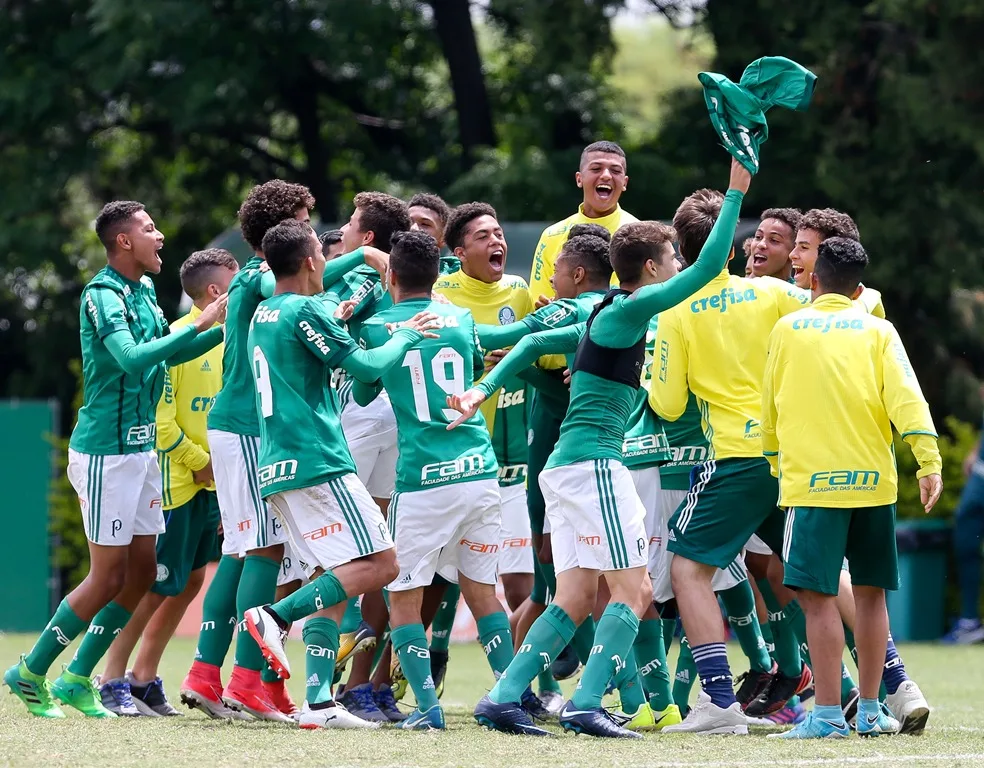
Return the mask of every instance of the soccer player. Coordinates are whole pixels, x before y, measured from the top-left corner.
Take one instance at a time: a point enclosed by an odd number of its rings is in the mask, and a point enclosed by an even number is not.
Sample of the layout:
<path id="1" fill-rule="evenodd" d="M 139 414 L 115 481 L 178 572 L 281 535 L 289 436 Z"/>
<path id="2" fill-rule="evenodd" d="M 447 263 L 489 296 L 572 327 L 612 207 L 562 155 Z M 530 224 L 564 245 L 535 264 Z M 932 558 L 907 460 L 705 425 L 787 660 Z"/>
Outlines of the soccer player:
<path id="1" fill-rule="evenodd" d="M 422 231 L 434 237 L 440 249 L 445 246 L 445 232 L 451 211 L 447 203 L 439 196 L 428 193 L 421 192 L 413 195 L 408 203 L 408 213 L 410 217 L 412 231 Z M 446 274 L 447 265 L 442 263 L 442 274 Z"/>
<path id="2" fill-rule="evenodd" d="M 327 261 L 331 261 L 344 253 L 343 234 L 340 229 L 328 230 L 320 235 L 319 239 L 322 244 L 323 253 Z"/>
<path id="3" fill-rule="evenodd" d="M 853 219 L 848 214 L 829 209 L 812 209 L 801 217 L 795 237 L 794 247 L 790 254 L 793 280 L 797 287 L 806 290 L 810 290 L 811 277 L 818 253 L 819 244 L 831 237 L 847 238 L 860 241 L 859 231 Z"/>
<path id="4" fill-rule="evenodd" d="M 745 277 L 753 277 L 753 254 L 752 250 L 754 241 L 754 238 L 746 238 L 742 244 L 742 249 L 746 258 L 745 271 Z"/>
<path id="5" fill-rule="evenodd" d="M 772 208 L 763 212 L 757 229 L 753 238 L 751 264 L 753 277 L 771 276 L 784 281 L 790 281 L 792 268 L 790 258 L 802 214 L 799 210 L 790 208 Z"/>
<path id="6" fill-rule="evenodd" d="M 223 347 L 221 343 L 198 358 L 165 370 L 164 391 L 156 412 L 158 460 L 162 471 L 162 505 L 165 515 L 165 532 L 157 538 L 157 581 L 141 601 L 131 620 L 110 646 L 101 685 L 102 704 L 118 714 L 160 716 L 181 715 L 167 699 L 158 671 L 162 655 L 176 628 L 204 582 L 206 564 L 219 557 L 219 514 L 206 435 L 206 415 L 221 385 Z M 170 325 L 171 333 L 195 321 L 208 306 L 227 293 L 230 281 L 240 267 L 233 256 L 223 249 L 209 249 L 193 253 L 180 267 L 181 288 L 194 302 L 189 313 Z M 127 669 L 129 658 L 142 636 L 142 644 L 131 672 Z"/>
<path id="7" fill-rule="evenodd" d="M 70 440 L 68 476 L 80 500 L 84 529 L 89 544 L 90 570 L 83 582 L 65 597 L 30 652 L 4 673 L 4 682 L 33 715 L 52 718 L 65 717 L 51 696 L 91 717 L 116 717 L 103 703 L 90 678 L 95 667 L 156 578 L 155 540 L 165 530 L 161 504 L 161 476 L 155 454 L 155 409 L 163 388 L 165 360 L 173 366 L 198 357 L 222 341 L 222 329 L 211 327 L 225 318 L 226 297 L 219 298 L 193 322 L 171 334 L 157 302 L 153 284 L 146 273 L 159 274 L 164 237 L 140 202 L 118 201 L 107 204 L 96 218 L 95 231 L 106 250 L 108 263 L 82 290 L 80 314 L 84 401 Z M 71 641 L 89 628 L 71 664 L 52 685 L 45 679 L 46 672 Z"/>
<path id="8" fill-rule="evenodd" d="M 823 240 L 810 278 L 814 304 L 779 321 L 771 333 L 762 397 L 762 444 L 780 488 L 780 505 L 788 509 L 783 546 L 786 586 L 796 589 L 805 613 L 815 675 L 816 705 L 805 722 L 778 737 L 792 739 L 845 737 L 850 734 L 839 703 L 840 661 L 844 632 L 837 599 L 842 561 L 848 558 L 857 608 L 856 627 L 861 697 L 856 727 L 862 737 L 899 732 L 900 723 L 880 710 L 878 695 L 888 637 L 885 590 L 899 588 L 895 530 L 897 475 L 892 440 L 893 424 L 910 446 L 917 460 L 921 502 L 928 514 L 942 493 L 942 464 L 931 414 L 894 326 L 853 307 L 852 299 L 869 259 L 857 240 L 836 237 Z M 825 418 L 818 421 L 802 404 L 823 401 Z"/>
<path id="9" fill-rule="evenodd" d="M 534 726 L 518 703 L 523 689 L 545 663 L 551 661 L 572 638 L 576 627 L 593 609 L 600 575 L 604 574 L 612 599 L 598 623 L 595 638 L 596 651 L 591 654 L 574 695 L 559 714 L 562 728 L 599 736 L 636 738 L 640 735 L 619 726 L 601 705 L 602 694 L 632 649 L 641 617 L 652 601 L 652 589 L 647 572 L 648 550 L 644 524 L 645 512 L 621 459 L 628 419 L 637 396 L 644 359 L 645 338 L 652 317 L 688 297 L 723 269 L 729 256 L 741 202 L 751 176 L 733 160 L 726 210 L 696 265 L 662 284 L 656 284 L 659 267 L 673 257 L 671 229 L 653 222 L 648 225 L 661 236 L 652 238 L 650 248 L 612 254 L 612 264 L 622 286 L 599 303 L 585 325 L 527 336 L 480 386 L 449 400 L 466 417 L 493 391 L 498 379 L 527 364 L 544 352 L 555 353 L 577 349 L 571 383 L 571 404 L 556 448 L 540 478 L 547 502 L 558 588 L 554 601 L 531 628 L 524 645 L 491 692 L 476 706 L 475 717 L 483 724 L 506 731 L 542 735 L 547 732 Z"/>
<path id="10" fill-rule="evenodd" d="M 478 625 L 479 637 L 495 676 L 502 673 L 514 654 L 509 622 L 495 594 L 496 572 L 500 562 L 500 495 L 498 466 L 483 416 L 477 415 L 450 434 L 446 426 L 458 415 L 446 407 L 447 396 L 462 393 L 484 370 L 484 360 L 469 310 L 431 300 L 439 265 L 439 250 L 433 238 L 423 232 L 394 237 L 389 276 L 394 306 L 378 314 L 362 328 L 365 347 L 375 349 L 388 341 L 392 328 L 397 328 L 421 311 L 438 315 L 436 336 L 409 349 L 400 366 L 389 369 L 373 387 L 356 383 L 352 394 L 360 403 L 376 396 L 384 384 L 391 394 L 398 423 L 400 448 L 396 487 L 390 511 L 390 531 L 397 545 L 400 574 L 387 588 L 390 595 L 392 642 L 417 701 L 417 709 L 400 727 L 407 730 L 445 729 L 444 714 L 434 690 L 426 636 L 421 617 L 423 590 L 438 572 L 457 584 Z M 457 255 L 461 233 L 458 208 L 451 217 L 448 233 Z M 489 226 L 488 239 L 493 242 L 502 236 L 493 220 L 484 222 L 476 216 L 474 231 Z M 463 269 L 478 266 L 462 255 Z M 522 299 L 529 301 L 524 282 Z"/>
<path id="11" fill-rule="evenodd" d="M 359 479 L 340 424 L 337 397 L 330 383 L 330 368 L 341 367 L 354 378 L 374 381 L 421 339 L 433 316 L 422 312 L 394 331 L 392 340 L 377 350 L 362 351 L 316 294 L 322 293 L 326 260 L 314 231 L 305 222 L 287 220 L 267 231 L 261 245 L 277 283 L 274 295 L 258 304 L 250 325 L 248 348 L 255 378 L 255 403 L 261 427 L 258 476 L 259 493 L 267 500 L 288 532 L 295 555 L 314 569 L 312 581 L 272 606 L 253 607 L 244 614 L 247 627 L 275 671 L 286 680 L 291 674 L 282 643 L 291 622 L 307 617 L 302 632 L 306 648 L 307 695 L 298 720 L 301 728 L 359 728 L 378 727 L 334 705 L 331 686 L 339 643 L 339 626 L 348 598 L 377 589 L 397 576 L 395 552 L 381 512 Z"/>
<path id="12" fill-rule="evenodd" d="M 530 283 L 531 295 L 537 306 L 547 303 L 552 292 L 550 279 L 554 273 L 556 259 L 567 237 L 568 230 L 578 223 L 593 223 L 604 227 L 613 234 L 622 224 L 638 221 L 635 217 L 620 207 L 619 200 L 628 185 L 627 164 L 624 150 L 616 143 L 609 141 L 597 141 L 585 147 L 580 157 L 579 168 L 575 175 L 576 184 L 583 192 L 583 200 L 576 213 L 545 229 L 542 233 L 534 254 Z"/>

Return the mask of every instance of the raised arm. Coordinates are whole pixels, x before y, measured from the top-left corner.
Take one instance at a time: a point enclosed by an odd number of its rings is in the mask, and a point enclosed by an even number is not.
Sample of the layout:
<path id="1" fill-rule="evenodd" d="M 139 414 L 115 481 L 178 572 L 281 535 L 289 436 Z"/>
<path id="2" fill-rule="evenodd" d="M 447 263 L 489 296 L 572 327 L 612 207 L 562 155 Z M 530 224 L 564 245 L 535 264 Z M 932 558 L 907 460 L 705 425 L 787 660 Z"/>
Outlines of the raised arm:
<path id="1" fill-rule="evenodd" d="M 178 352 L 167 358 L 167 363 L 173 367 L 195 359 L 209 351 L 223 341 L 224 331 L 222 326 L 218 326 L 198 334 L 196 338 Z"/>

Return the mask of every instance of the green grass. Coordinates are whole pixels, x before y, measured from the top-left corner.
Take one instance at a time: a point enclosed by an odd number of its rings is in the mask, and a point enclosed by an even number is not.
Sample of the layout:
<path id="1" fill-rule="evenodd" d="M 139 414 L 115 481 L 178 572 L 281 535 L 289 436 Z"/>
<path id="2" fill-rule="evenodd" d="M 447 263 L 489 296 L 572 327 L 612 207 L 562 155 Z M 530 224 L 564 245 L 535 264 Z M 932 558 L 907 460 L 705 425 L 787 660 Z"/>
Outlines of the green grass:
<path id="1" fill-rule="evenodd" d="M 204 768 L 255 766 L 546 766 L 644 766 L 877 765 L 924 765 L 967 766 L 984 764 L 984 732 L 980 694 L 984 687 L 984 647 L 947 648 L 925 645 L 902 646 L 902 653 L 911 676 L 918 681 L 934 708 L 929 731 L 921 737 L 902 737 L 820 743 L 778 743 L 759 734 L 747 738 L 681 737 L 650 735 L 638 743 L 608 742 L 570 735 L 552 740 L 510 737 L 480 729 L 471 718 L 471 708 L 492 681 L 479 645 L 453 646 L 444 699 L 449 729 L 447 733 L 357 732 L 308 732 L 274 724 L 213 722 L 194 712 L 182 718 L 90 721 L 70 709 L 65 721 L 43 721 L 30 717 L 14 696 L 0 696 L 0 766 L 194 766 Z M 166 653 L 162 674 L 177 705 L 177 688 L 192 658 L 195 644 L 188 640 L 175 640 Z M 5 667 L 26 649 L 33 638 L 22 635 L 0 635 L 0 659 Z M 297 701 L 303 696 L 302 651 L 300 643 L 292 640 L 288 646 L 296 674 L 289 684 Z M 735 648 L 731 648 L 734 668 L 740 668 Z"/>

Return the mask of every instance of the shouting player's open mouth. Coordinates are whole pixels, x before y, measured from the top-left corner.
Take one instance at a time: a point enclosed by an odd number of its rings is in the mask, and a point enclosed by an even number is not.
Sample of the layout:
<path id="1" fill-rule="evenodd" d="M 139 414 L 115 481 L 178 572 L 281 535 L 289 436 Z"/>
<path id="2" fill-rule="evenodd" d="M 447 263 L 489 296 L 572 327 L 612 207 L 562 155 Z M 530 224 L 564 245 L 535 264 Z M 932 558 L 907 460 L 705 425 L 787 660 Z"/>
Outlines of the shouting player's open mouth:
<path id="1" fill-rule="evenodd" d="M 612 185 L 603 183 L 596 185 L 595 190 L 596 194 L 600 200 L 608 202 L 611 199 L 614 192 Z"/>
<path id="2" fill-rule="evenodd" d="M 505 255 L 504 248 L 498 247 L 490 253 L 489 262 L 490 270 L 497 275 L 501 275 L 504 269 Z"/>

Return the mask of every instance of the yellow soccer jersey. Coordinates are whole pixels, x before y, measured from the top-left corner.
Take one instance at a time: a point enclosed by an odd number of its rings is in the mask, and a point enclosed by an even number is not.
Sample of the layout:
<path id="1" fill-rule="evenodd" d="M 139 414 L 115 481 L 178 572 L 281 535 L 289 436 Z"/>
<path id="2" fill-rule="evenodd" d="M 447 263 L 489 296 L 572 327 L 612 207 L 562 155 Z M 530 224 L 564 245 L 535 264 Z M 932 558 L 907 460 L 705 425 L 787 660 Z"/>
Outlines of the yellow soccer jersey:
<path id="1" fill-rule="evenodd" d="M 214 491 L 214 484 L 204 486 L 194 482 L 192 472 L 204 468 L 209 460 L 207 437 L 207 414 L 222 384 L 222 368 L 223 344 L 220 344 L 196 359 L 167 369 L 163 393 L 157 408 L 157 446 L 162 475 L 162 505 L 165 510 L 186 504 L 202 487 Z M 170 325 L 171 332 L 192 322 L 201 314 L 201 310 L 193 306 L 190 312 Z"/>
<path id="2" fill-rule="evenodd" d="M 892 444 L 892 424 L 911 447 L 919 465 L 918 477 L 941 472 L 942 464 L 933 420 L 903 345 L 893 325 L 854 306 L 848 297 L 830 294 L 820 296 L 813 305 L 778 320 L 770 336 L 768 361 L 763 383 L 761 425 L 763 449 L 780 477 L 780 505 L 787 507 L 803 506 L 852 508 L 894 504 L 897 499 L 897 474 Z"/>
<path id="3" fill-rule="evenodd" d="M 650 403 L 661 418 L 674 422 L 685 412 L 690 391 L 695 395 L 701 412 L 703 429 L 710 444 L 709 459 L 762 456 L 760 427 L 762 374 L 765 369 L 769 335 L 778 318 L 801 309 L 809 303 L 809 296 L 790 284 L 773 278 L 750 279 L 731 275 L 726 268 L 703 288 L 681 303 L 659 314 L 654 354 L 659 356 L 659 366 L 650 385 Z"/>
<path id="4" fill-rule="evenodd" d="M 638 219 L 618 206 L 611 214 L 600 218 L 590 218 L 583 214 L 583 203 L 576 213 L 544 230 L 540 238 L 534 254 L 530 283 L 530 292 L 534 302 L 542 295 L 553 297 L 554 293 L 550 280 L 554 273 L 556 260 L 567 238 L 570 228 L 576 224 L 597 224 L 606 228 L 609 232 L 614 233 L 621 225 L 638 221 Z"/>
<path id="5" fill-rule="evenodd" d="M 496 283 L 486 283 L 470 277 L 460 270 L 449 275 L 439 278 L 433 289 L 456 305 L 470 310 L 477 324 L 505 325 L 520 320 L 534 310 L 527 284 L 520 276 L 505 275 Z M 517 398 L 511 393 L 508 399 L 493 394 L 481 407 L 490 431 L 494 433 L 497 406 L 510 407 L 524 404 L 525 398 Z"/>

